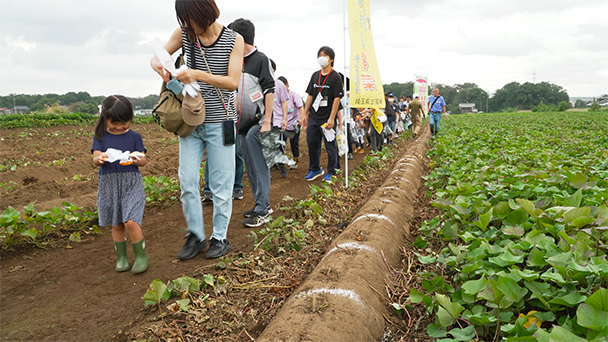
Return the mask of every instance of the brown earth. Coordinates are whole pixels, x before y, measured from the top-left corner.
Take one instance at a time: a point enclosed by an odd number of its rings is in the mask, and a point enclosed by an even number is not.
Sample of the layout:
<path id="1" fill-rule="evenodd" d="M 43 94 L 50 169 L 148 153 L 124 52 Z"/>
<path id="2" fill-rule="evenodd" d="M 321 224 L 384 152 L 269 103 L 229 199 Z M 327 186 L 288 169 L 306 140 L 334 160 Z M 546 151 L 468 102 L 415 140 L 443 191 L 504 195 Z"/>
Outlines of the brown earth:
<path id="1" fill-rule="evenodd" d="M 202 255 L 188 261 L 179 261 L 174 257 L 182 245 L 186 229 L 179 202 L 170 206 L 147 208 L 142 227 L 146 239 L 150 264 L 148 271 L 138 276 L 114 271 L 115 257 L 108 228 L 104 228 L 102 234 L 85 236 L 80 244 L 59 239 L 57 246 L 44 249 L 32 248 L 2 251 L 0 304 L 1 308 L 0 339 L 20 341 L 108 341 L 120 330 L 142 314 L 142 296 L 153 279 L 158 278 L 164 281 L 195 273 L 202 268 L 215 265 L 218 260 L 207 260 Z M 17 165 L 15 170 L 0 173 L 2 199 L 0 205 L 2 211 L 10 205 L 19 210 L 30 202 L 36 201 L 36 210 L 45 210 L 66 201 L 90 209 L 95 206 L 97 179 L 95 170 L 91 164 L 89 152 L 92 140 L 92 128 L 70 127 L 4 130 L 0 133 L 2 166 Z M 134 126 L 142 135 L 148 151 L 148 164 L 141 170 L 143 175 L 158 175 L 177 177 L 178 140 L 157 126 L 151 124 Z M 280 204 L 285 196 L 304 200 L 309 194 L 309 183 L 303 180 L 307 164 L 304 137 L 301 141 L 302 161 L 298 170 L 290 171 L 287 178 L 279 178 L 278 171 L 272 170 L 271 201 L 276 212 L 275 217 L 286 213 L 280 210 Z M 233 248 L 231 255 L 252 252 L 253 239 L 241 224 L 242 212 L 254 206 L 252 196 L 247 185 L 244 200 L 235 201 L 228 236 Z M 207 235 L 211 234 L 212 205 L 204 205 L 204 218 Z M 358 153 L 348 166 L 351 170 L 361 163 L 366 155 Z M 324 155 L 321 164 L 327 164 Z"/>

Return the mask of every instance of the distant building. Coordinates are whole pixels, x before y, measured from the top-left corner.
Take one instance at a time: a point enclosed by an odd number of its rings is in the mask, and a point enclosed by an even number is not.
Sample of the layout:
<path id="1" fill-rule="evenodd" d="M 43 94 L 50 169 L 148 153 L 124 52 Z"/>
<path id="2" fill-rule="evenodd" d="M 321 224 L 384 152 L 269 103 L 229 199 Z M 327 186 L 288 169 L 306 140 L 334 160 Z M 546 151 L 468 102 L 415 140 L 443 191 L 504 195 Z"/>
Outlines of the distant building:
<path id="1" fill-rule="evenodd" d="M 595 98 L 595 100 L 599 105 L 600 107 L 604 107 L 608 106 L 608 94 L 602 94 Z M 593 103 L 593 100 L 589 101 L 588 100 L 587 107 L 591 107 Z"/>
<path id="2" fill-rule="evenodd" d="M 464 114 L 469 113 L 478 113 L 478 111 L 476 108 L 474 103 L 460 103 L 459 106 L 460 112 Z"/>
<path id="3" fill-rule="evenodd" d="M 0 107 L 0 114 L 11 114 L 11 109 L 2 107 Z"/>
<path id="4" fill-rule="evenodd" d="M 138 109 L 140 110 L 135 110 L 134 114 L 136 115 L 140 115 L 144 116 L 148 115 L 152 115 L 152 109 Z"/>
<path id="5" fill-rule="evenodd" d="M 27 106 L 16 106 L 12 108 L 11 111 L 12 114 L 22 114 L 30 111 L 30 108 Z"/>

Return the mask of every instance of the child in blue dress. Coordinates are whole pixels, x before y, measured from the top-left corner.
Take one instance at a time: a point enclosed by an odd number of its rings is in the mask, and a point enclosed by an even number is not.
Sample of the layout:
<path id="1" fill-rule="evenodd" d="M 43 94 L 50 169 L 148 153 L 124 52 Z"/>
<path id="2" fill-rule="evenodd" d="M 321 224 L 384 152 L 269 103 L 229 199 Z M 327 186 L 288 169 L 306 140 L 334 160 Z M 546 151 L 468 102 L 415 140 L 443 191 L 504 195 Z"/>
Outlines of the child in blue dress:
<path id="1" fill-rule="evenodd" d="M 95 134 L 92 146 L 93 164 L 100 167 L 98 172 L 99 180 L 97 202 L 100 226 L 111 225 L 113 239 L 118 258 L 115 271 L 122 272 L 129 270 L 125 229 L 130 237 L 135 256 L 135 260 L 131 272 L 135 274 L 144 272 L 148 265 L 148 260 L 145 250 L 145 245 L 141 228 L 145 204 L 145 195 L 142 178 L 138 167 L 146 165 L 145 148 L 140 134 L 129 129 L 133 116 L 132 105 L 128 99 L 120 95 L 114 95 L 106 98 L 103 102 L 99 118 L 95 127 Z M 141 152 L 138 157 L 133 158 L 127 155 L 131 152 Z M 124 152 L 118 160 L 115 155 L 120 152 Z"/>

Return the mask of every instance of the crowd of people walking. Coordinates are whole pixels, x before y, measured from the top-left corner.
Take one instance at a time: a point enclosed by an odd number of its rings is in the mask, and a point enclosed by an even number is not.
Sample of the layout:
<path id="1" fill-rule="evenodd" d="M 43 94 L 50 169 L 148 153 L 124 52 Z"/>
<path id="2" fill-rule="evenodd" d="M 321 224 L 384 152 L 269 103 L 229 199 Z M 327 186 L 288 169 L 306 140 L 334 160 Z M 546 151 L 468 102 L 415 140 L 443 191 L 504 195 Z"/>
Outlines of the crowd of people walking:
<path id="1" fill-rule="evenodd" d="M 246 172 L 255 206 L 243 213 L 243 226 L 258 227 L 268 222 L 273 210 L 269 202 L 271 177 L 270 168 L 277 166 L 281 177 L 286 177 L 289 171 L 302 166 L 299 148 L 300 131 L 305 130 L 308 149 L 308 169 L 304 179 L 309 182 L 321 177 L 329 184 L 340 168 L 340 156 L 346 154 L 350 160 L 355 153 L 377 153 L 386 144 L 391 144 L 397 135 L 412 127 L 413 135 L 418 134 L 424 106 L 414 93 L 413 98 L 400 96 L 399 100 L 390 92 L 385 94 L 385 109 L 348 108 L 348 94 L 344 94 L 344 77 L 334 69 L 335 51 L 327 46 L 321 46 L 316 56 L 320 69 L 312 73 L 306 91 L 306 101 L 290 87 L 286 77 L 274 75 L 278 65 L 255 46 L 255 25 L 249 20 L 241 18 L 226 26 L 217 22 L 220 12 L 214 0 L 176 0 L 175 7 L 179 26 L 174 30 L 164 47 L 170 55 L 181 49 L 189 63 L 189 68 L 178 73 L 175 78 L 182 84 L 198 83 L 205 105 L 205 117 L 192 134 L 179 138 L 179 175 L 182 207 L 188 231 L 183 248 L 176 255 L 181 260 L 191 259 L 206 249 L 206 258 L 219 258 L 232 249 L 227 237 L 228 226 L 232 215 L 232 202 L 243 198 L 243 177 Z M 131 270 L 135 273 L 142 273 L 147 267 L 141 224 L 143 213 L 141 176 L 137 167 L 145 165 L 145 149 L 140 136 L 129 130 L 132 113 L 122 97 L 113 96 L 105 100 L 92 149 L 94 164 L 100 167 L 100 187 L 98 198 L 101 224 L 112 225 L 113 237 L 118 255 L 117 271 L 130 270 L 126 255 L 125 229 L 129 232 L 137 258 Z M 109 147 L 125 151 L 140 151 L 144 157 L 134 160 L 128 168 L 110 162 L 105 149 Z M 431 110 L 431 127 L 434 135 L 438 132 L 440 117 L 433 116 L 445 108 L 445 102 L 436 92 Z M 206 201 L 213 204 L 213 231 L 208 240 L 203 226 L 203 205 Z M 166 83 L 172 78 L 155 56 L 150 65 Z M 205 155 L 204 186 L 201 192 L 200 169 Z M 325 169 L 320 165 L 323 144 L 327 155 L 327 165 Z M 287 140 L 291 149 L 291 158 L 284 154 Z M 345 139 L 348 146 L 347 150 L 337 144 Z"/>

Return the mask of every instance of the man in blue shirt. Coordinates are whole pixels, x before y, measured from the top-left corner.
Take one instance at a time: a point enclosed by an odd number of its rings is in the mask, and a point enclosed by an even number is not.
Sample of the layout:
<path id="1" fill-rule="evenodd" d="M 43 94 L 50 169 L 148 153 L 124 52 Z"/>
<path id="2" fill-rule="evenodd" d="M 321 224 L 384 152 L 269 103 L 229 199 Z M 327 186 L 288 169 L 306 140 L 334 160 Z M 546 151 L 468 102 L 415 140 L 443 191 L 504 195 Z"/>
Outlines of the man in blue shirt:
<path id="1" fill-rule="evenodd" d="M 441 95 L 440 97 L 438 88 L 433 88 L 433 95 L 429 97 L 428 101 L 429 107 L 429 113 L 431 133 L 432 139 L 439 131 L 440 124 L 441 118 L 441 114 L 442 112 L 447 119 L 446 104 L 444 99 Z"/>

